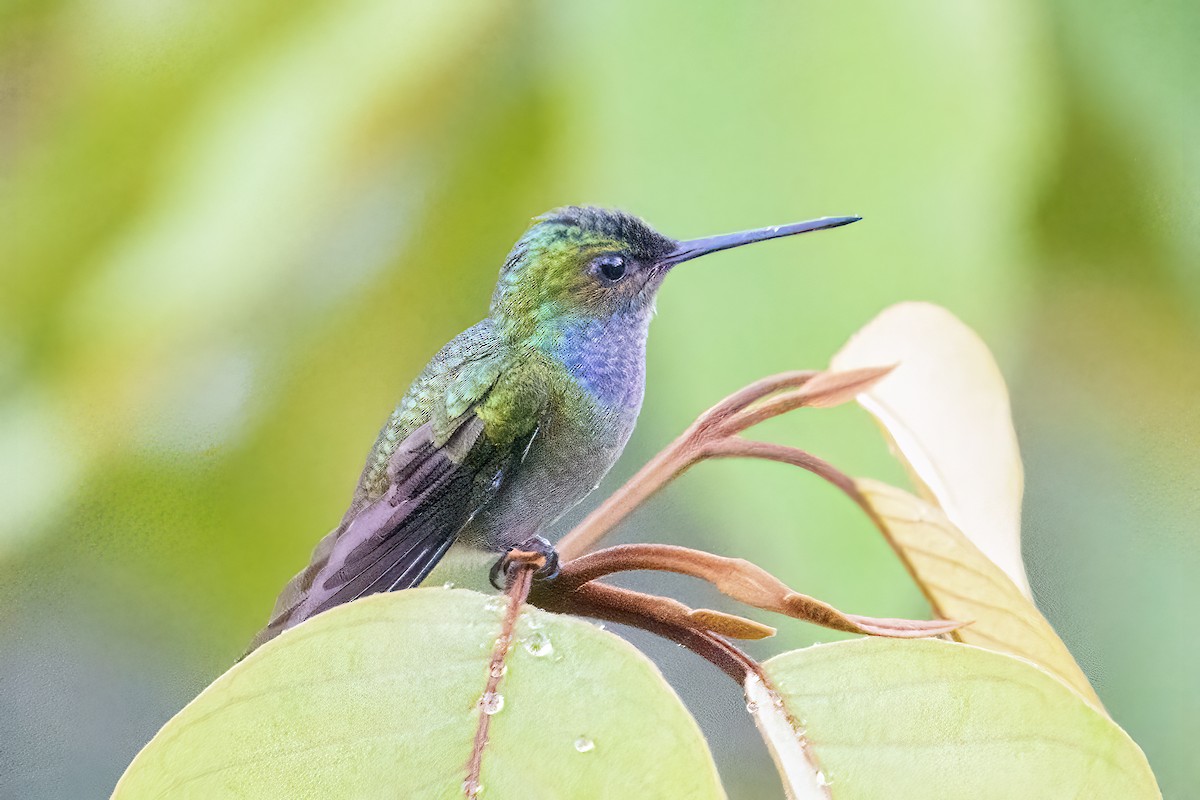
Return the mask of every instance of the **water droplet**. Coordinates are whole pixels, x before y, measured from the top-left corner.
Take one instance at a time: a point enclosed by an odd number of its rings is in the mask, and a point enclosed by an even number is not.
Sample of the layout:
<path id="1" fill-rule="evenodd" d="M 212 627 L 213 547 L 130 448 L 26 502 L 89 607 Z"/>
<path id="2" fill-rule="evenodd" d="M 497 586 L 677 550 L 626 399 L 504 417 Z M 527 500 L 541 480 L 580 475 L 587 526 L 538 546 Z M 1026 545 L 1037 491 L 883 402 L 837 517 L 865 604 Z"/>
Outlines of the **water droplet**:
<path id="1" fill-rule="evenodd" d="M 466 797 L 472 799 L 477 797 L 483 790 L 483 785 L 475 780 L 465 780 L 462 786 L 463 791 Z"/>
<path id="2" fill-rule="evenodd" d="M 600 623 L 596 623 L 596 627 L 600 630 L 605 630 L 605 624 L 601 622 Z"/>
<path id="3" fill-rule="evenodd" d="M 442 588 L 449 590 L 455 588 L 455 584 L 451 580 L 444 583 Z"/>
<path id="4" fill-rule="evenodd" d="M 493 664 L 490 670 L 490 676 L 497 679 L 503 677 L 507 671 L 507 664 Z"/>
<path id="5" fill-rule="evenodd" d="M 746 710 L 752 714 L 757 712 L 758 708 L 758 704 L 753 701 L 748 701 L 746 704 Z"/>
<path id="6" fill-rule="evenodd" d="M 492 692 L 486 692 L 480 699 L 480 707 L 483 713 L 490 716 L 498 713 L 503 709 L 504 703 L 504 697 L 500 693 Z"/>
<path id="7" fill-rule="evenodd" d="M 505 609 L 507 606 L 507 598 L 501 595 L 496 595 L 488 598 L 485 602 L 484 609 L 491 612 L 495 612 Z"/>
<path id="8" fill-rule="evenodd" d="M 816 780 L 818 786 L 827 787 L 832 784 L 832 778 L 828 776 L 822 771 L 817 771 Z"/>
<path id="9" fill-rule="evenodd" d="M 525 650 L 531 655 L 535 657 L 543 657 L 550 656 L 554 652 L 552 643 L 547 635 L 541 632 L 535 632 L 528 637 L 524 639 L 523 644 Z"/>
<path id="10" fill-rule="evenodd" d="M 578 752 L 583 753 L 589 752 L 595 749 L 595 743 L 590 739 L 586 737 L 580 737 L 575 740 L 574 745 L 575 748 Z"/>

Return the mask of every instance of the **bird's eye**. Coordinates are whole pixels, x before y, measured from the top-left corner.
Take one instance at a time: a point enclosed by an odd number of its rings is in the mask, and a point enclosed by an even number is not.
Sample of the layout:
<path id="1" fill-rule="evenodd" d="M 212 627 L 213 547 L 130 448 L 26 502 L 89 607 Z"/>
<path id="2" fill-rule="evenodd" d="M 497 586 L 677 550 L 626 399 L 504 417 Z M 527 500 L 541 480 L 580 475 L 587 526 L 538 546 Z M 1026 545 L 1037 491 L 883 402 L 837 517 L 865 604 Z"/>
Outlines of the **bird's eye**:
<path id="1" fill-rule="evenodd" d="M 605 280 L 614 283 L 619 281 L 626 275 L 626 261 L 624 257 L 616 254 L 611 254 L 598 257 L 594 262 L 595 268 Z"/>

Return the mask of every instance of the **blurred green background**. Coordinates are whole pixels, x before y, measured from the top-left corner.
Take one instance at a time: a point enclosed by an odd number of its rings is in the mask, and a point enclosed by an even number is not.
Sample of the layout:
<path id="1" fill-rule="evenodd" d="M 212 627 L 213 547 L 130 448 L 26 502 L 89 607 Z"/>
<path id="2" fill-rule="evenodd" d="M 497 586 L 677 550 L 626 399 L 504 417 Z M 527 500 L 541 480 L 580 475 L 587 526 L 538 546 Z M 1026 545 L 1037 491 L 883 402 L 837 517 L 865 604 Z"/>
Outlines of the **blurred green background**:
<path id="1" fill-rule="evenodd" d="M 1200 603 L 1200 235 L 1200 6 L 1190 0 L 1131 4 L 1093 0 L 898 3 L 407 3 L 390 0 L 18 1 L 0 9 L 0 797 L 105 797 L 126 764 L 156 728 L 236 658 L 319 537 L 339 519 L 377 429 L 414 374 L 444 341 L 483 315 L 500 262 L 533 214 L 573 201 L 620 206 L 683 238 L 828 214 L 864 214 L 854 228 L 715 256 L 673 275 L 662 293 L 650 345 L 647 399 L 639 430 L 605 488 L 612 488 L 717 398 L 770 371 L 821 366 L 849 334 L 889 303 L 920 298 L 944 304 L 984 335 L 1009 379 L 1027 467 L 1025 550 L 1035 594 L 1117 719 L 1144 748 L 1168 798 L 1186 796 L 1200 780 L 1200 640 L 1189 631 Z M 813 477 L 774 464 L 704 464 L 623 527 L 620 538 L 688 543 L 765 564 L 794 586 L 859 614 L 921 616 L 928 610 L 885 544 L 846 500 Z M 777 797 L 779 785 L 735 688 L 706 664 L 674 647 L 636 634 L 703 724 L 733 798 Z M 825 455 L 851 473 L 903 481 L 868 416 L 852 407 L 791 415 L 763 433 Z M 754 652 L 766 655 L 834 635 L 787 622 Z M 699 605 L 722 603 L 682 578 L 647 582 Z"/>

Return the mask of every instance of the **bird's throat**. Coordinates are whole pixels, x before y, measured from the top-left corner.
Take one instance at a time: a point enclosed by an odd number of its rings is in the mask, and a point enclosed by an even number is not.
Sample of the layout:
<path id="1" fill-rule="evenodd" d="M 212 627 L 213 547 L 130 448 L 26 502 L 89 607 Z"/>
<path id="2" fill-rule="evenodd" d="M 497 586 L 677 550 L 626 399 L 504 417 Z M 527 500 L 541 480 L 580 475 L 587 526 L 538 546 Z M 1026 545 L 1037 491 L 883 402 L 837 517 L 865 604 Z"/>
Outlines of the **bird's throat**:
<path id="1" fill-rule="evenodd" d="M 637 412 L 641 405 L 644 389 L 646 343 L 651 313 L 647 310 L 601 318 L 582 317 L 557 320 L 554 326 L 542 340 L 546 352 L 560 362 L 584 391 L 600 405 L 616 410 Z"/>

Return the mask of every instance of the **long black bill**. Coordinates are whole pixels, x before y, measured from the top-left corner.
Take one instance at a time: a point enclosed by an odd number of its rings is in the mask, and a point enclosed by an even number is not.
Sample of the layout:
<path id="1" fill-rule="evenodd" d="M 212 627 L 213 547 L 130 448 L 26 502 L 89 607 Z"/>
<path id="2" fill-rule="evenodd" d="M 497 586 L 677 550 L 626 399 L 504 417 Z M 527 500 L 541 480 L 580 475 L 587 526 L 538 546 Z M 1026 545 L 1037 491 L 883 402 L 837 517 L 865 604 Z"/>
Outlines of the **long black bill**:
<path id="1" fill-rule="evenodd" d="M 862 217 L 854 216 L 827 217 L 806 221 L 678 242 L 674 250 L 657 263 L 662 267 L 667 267 L 712 253 L 762 241 L 815 231 L 839 227 L 859 221 Z"/>

